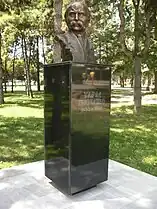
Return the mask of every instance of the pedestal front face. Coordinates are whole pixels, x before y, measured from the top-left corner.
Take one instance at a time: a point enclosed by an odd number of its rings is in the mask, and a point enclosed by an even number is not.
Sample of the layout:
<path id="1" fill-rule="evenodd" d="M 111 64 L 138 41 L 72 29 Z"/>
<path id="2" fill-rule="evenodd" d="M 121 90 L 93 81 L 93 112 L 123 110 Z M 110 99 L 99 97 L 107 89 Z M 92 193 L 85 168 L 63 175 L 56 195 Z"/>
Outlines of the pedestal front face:
<path id="1" fill-rule="evenodd" d="M 70 193 L 70 189 L 69 178 L 70 172 L 69 168 L 70 164 L 69 155 L 69 145 L 70 123 L 70 89 L 69 70 L 71 65 L 63 65 L 49 66 L 45 67 L 44 71 L 45 89 L 45 96 L 44 94 L 45 102 L 44 114 L 45 122 L 45 175 L 53 181 L 51 182 L 56 184 L 54 185 L 63 191 L 63 192 Z"/>
<path id="2" fill-rule="evenodd" d="M 111 74 L 110 67 L 101 65 L 95 65 L 71 63 L 63 63 L 48 65 L 44 67 L 45 91 L 45 106 L 44 110 L 45 120 L 45 174 L 60 190 L 69 194 L 73 194 L 84 190 L 96 185 L 101 182 L 107 180 L 108 172 L 109 139 L 109 126 L 110 104 L 110 84 Z"/>
<path id="3" fill-rule="evenodd" d="M 71 98 L 72 123 L 71 125 L 72 129 L 71 138 L 71 193 L 75 193 L 80 191 L 91 187 L 103 181 L 107 180 L 108 172 L 109 139 L 109 126 L 110 104 L 110 84 L 111 72 L 109 67 L 98 65 L 93 65 L 73 64 L 72 69 L 72 75 Z"/>

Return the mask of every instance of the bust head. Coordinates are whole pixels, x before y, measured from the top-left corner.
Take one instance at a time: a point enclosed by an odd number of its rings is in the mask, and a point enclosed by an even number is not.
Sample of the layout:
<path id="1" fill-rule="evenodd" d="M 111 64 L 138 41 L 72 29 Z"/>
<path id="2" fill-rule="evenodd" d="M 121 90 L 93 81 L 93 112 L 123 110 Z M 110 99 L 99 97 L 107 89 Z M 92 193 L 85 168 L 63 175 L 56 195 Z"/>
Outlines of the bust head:
<path id="1" fill-rule="evenodd" d="M 90 19 L 90 12 L 87 6 L 84 2 L 80 1 L 78 1 L 73 3 L 72 3 L 68 6 L 66 11 L 65 14 L 65 19 L 68 27 L 70 31 L 75 32 L 73 33 L 79 34 L 84 33 L 86 29 L 88 26 Z"/>

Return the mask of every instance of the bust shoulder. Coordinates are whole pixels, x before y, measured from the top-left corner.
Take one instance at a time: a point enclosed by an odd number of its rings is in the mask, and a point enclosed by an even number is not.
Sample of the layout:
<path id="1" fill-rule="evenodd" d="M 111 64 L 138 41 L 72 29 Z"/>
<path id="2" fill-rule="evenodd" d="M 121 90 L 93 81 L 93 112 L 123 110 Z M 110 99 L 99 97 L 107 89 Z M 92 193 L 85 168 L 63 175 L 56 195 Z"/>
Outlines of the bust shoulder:
<path id="1" fill-rule="evenodd" d="M 63 43 L 65 45 L 67 45 L 70 41 L 72 34 L 69 32 L 65 32 L 61 34 L 59 34 L 56 36 L 56 40 Z"/>

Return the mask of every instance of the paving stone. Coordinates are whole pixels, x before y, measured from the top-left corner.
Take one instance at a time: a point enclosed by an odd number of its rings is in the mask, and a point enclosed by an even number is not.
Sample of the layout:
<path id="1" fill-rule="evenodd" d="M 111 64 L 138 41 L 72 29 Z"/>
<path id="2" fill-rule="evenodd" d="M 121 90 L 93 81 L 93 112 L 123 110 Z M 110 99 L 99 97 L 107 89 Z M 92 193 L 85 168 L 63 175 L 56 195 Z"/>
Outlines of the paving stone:
<path id="1" fill-rule="evenodd" d="M 37 162 L 0 170 L 0 209 L 69 209 L 120 209 L 157 209 L 157 177 L 155 177 L 130 167 L 114 161 L 110 159 L 109 164 L 109 180 L 105 182 L 100 183 L 95 187 L 83 192 L 77 194 L 73 196 L 67 196 L 62 193 L 50 184 L 50 180 L 44 176 L 44 161 Z"/>

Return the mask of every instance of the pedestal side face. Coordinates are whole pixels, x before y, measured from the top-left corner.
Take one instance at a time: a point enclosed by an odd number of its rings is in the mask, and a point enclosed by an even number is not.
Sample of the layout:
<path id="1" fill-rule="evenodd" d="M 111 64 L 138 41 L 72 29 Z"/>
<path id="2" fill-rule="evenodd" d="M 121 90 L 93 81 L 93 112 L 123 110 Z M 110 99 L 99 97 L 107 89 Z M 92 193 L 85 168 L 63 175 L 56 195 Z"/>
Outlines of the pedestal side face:
<path id="1" fill-rule="evenodd" d="M 69 72 L 70 64 L 65 64 L 67 65 L 46 66 L 44 69 L 45 92 L 44 96 L 45 100 L 44 114 L 45 122 L 45 174 L 55 185 L 57 187 L 64 192 L 69 193 L 69 148 L 69 141 L 70 119 L 70 113 L 69 109 L 70 105 L 69 98 Z"/>
<path id="2" fill-rule="evenodd" d="M 109 141 L 109 126 L 110 104 L 111 85 L 110 81 L 111 77 L 111 72 L 110 67 L 97 66 L 91 65 L 90 66 L 78 64 L 79 65 L 73 65 L 72 70 L 72 99 L 71 103 L 72 109 L 72 125 L 71 148 L 71 192 L 75 193 L 80 191 L 91 187 L 103 181 L 107 180 L 108 172 Z"/>

